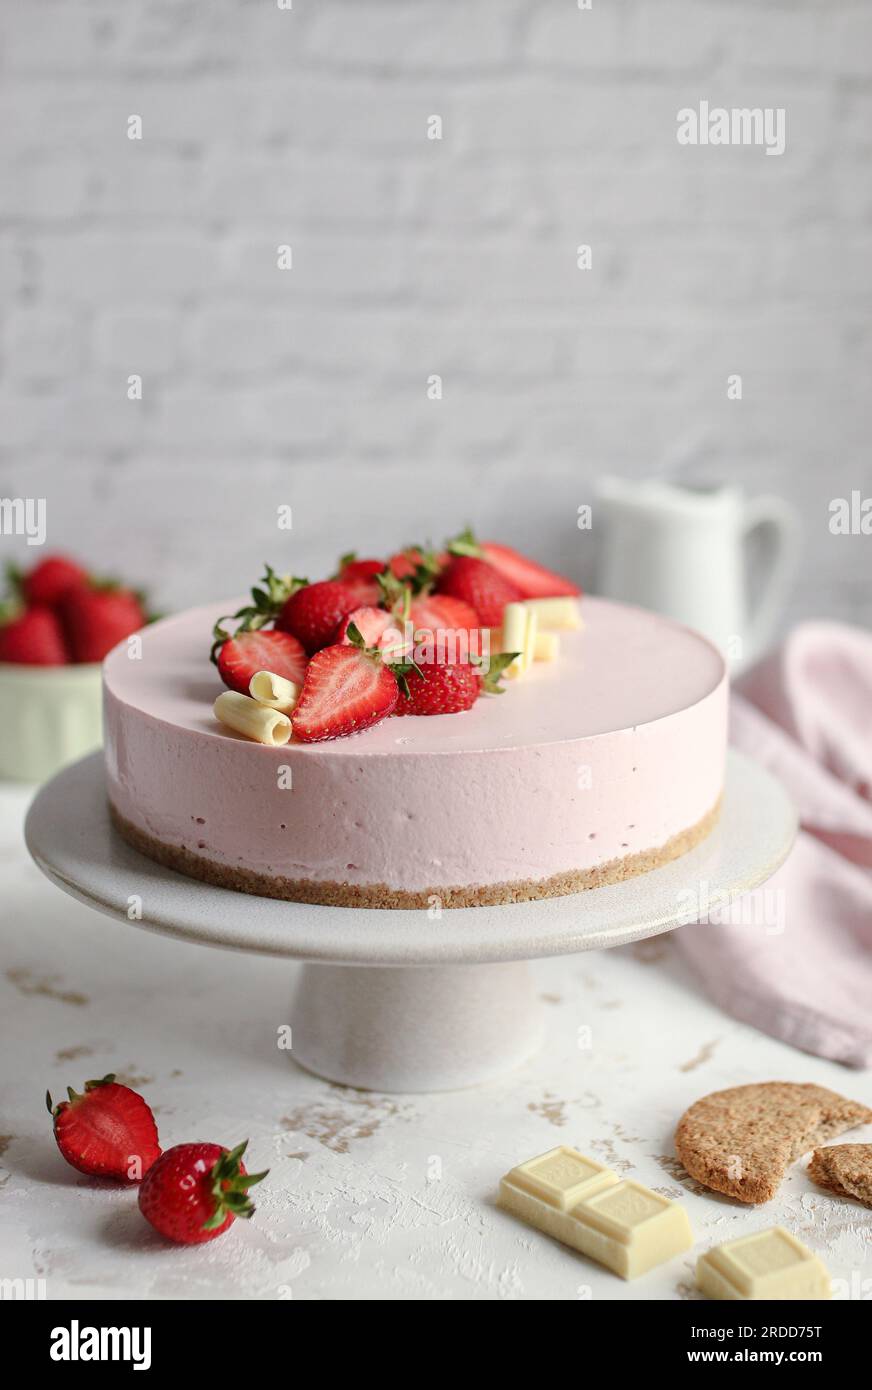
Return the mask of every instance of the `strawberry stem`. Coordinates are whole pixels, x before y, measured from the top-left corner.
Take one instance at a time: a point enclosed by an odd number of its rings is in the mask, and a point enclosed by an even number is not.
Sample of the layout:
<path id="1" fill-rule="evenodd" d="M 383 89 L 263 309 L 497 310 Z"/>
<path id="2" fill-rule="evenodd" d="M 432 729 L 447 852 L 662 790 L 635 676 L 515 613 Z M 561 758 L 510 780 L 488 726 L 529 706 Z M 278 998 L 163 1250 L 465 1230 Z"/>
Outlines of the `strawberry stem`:
<path id="1" fill-rule="evenodd" d="M 247 1189 L 263 1180 L 268 1174 L 269 1170 L 254 1174 L 242 1173 L 240 1169 L 241 1158 L 247 1147 L 248 1139 L 229 1152 L 221 1155 L 213 1167 L 209 1176 L 211 1183 L 211 1194 L 215 1202 L 215 1209 L 203 1226 L 203 1230 L 212 1230 L 222 1225 L 228 1214 L 249 1220 L 255 1209 L 248 1196 Z"/>
<path id="2" fill-rule="evenodd" d="M 251 602 L 240 609 L 234 614 L 220 617 L 213 627 L 213 642 L 209 658 L 217 665 L 219 649 L 233 636 L 246 632 L 259 630 L 274 622 L 288 598 L 308 584 L 309 580 L 289 575 L 278 576 L 269 565 L 265 565 L 265 574 L 260 583 L 251 589 Z M 239 624 L 232 635 L 222 625 L 229 621 L 235 621 Z"/>

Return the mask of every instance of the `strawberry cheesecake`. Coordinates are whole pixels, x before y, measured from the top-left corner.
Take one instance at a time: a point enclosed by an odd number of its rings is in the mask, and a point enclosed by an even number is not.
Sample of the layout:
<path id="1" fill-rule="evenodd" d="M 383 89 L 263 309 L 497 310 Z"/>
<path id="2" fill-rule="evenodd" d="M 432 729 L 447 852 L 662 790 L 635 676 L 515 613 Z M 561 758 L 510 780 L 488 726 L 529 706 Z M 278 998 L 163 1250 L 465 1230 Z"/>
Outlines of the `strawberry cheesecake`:
<path id="1" fill-rule="evenodd" d="M 687 852 L 707 835 L 717 820 L 724 779 L 727 705 L 726 665 L 717 649 L 695 632 L 634 607 L 581 595 L 575 586 L 505 547 L 480 545 L 467 535 L 437 554 L 415 549 L 386 561 L 343 560 L 336 576 L 313 584 L 268 572 L 245 605 L 215 604 L 160 621 L 143 631 L 139 659 L 122 643 L 103 666 L 107 794 L 121 836 L 146 855 L 186 875 L 240 891 L 302 902 L 377 908 L 452 908 L 505 903 L 573 893 L 649 871 Z"/>

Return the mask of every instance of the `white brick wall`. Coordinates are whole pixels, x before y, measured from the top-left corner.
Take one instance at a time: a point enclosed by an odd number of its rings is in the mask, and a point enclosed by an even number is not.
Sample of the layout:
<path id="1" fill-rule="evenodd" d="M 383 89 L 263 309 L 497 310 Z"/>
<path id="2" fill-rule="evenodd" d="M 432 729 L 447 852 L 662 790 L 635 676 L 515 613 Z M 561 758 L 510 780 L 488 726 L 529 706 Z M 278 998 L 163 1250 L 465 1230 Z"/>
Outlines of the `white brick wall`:
<path id="1" fill-rule="evenodd" d="M 576 532 L 575 511 L 603 472 L 731 480 L 791 497 L 806 526 L 805 562 L 791 610 L 872 622 L 872 538 L 829 536 L 827 502 L 856 488 L 871 496 L 872 242 L 872 0 L 595 0 L 589 12 L 570 0 L 296 0 L 289 12 L 266 0 L 4 0 L 0 19 L 0 494 L 46 496 L 51 540 L 151 585 L 162 608 L 240 589 L 264 559 L 316 573 L 347 547 L 376 551 L 398 540 L 441 535 L 467 520 L 545 553 L 589 582 L 595 541 Z M 779 159 L 750 148 L 679 148 L 675 111 L 706 97 L 713 105 L 786 107 L 787 152 Z M 275 530 L 275 507 L 294 506 L 292 541 Z M 727 373 L 743 374 L 744 401 L 726 401 Z M 594 246 L 593 271 L 576 270 L 575 246 Z M 293 245 L 294 270 L 276 269 L 276 246 Z M 126 400 L 129 374 L 143 375 L 144 400 Z M 426 399 L 429 374 L 443 375 L 444 399 Z M 144 140 L 126 139 L 128 115 L 143 117 Z M 430 115 L 443 118 L 443 140 L 425 138 Z"/>

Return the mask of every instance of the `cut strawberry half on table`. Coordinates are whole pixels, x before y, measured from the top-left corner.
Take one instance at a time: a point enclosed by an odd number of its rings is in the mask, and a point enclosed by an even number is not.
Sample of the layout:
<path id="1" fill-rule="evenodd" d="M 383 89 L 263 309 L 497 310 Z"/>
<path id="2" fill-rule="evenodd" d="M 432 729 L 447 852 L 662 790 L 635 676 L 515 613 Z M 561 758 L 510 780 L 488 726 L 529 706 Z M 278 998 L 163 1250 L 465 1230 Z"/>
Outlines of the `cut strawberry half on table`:
<path id="1" fill-rule="evenodd" d="M 276 628 L 296 636 L 310 655 L 333 642 L 334 636 L 341 621 L 362 604 L 360 588 L 337 580 L 324 580 L 300 588 L 287 599 L 276 619 Z"/>
<path id="2" fill-rule="evenodd" d="M 73 660 L 80 663 L 100 662 L 119 642 L 137 632 L 148 620 L 138 595 L 127 589 L 108 584 L 80 586 L 68 589 L 60 601 L 59 611 Z"/>
<path id="3" fill-rule="evenodd" d="M 309 663 L 299 700 L 291 717 L 294 737 L 302 742 L 315 742 L 349 735 L 378 723 L 393 711 L 399 695 L 399 687 L 394 673 L 383 661 L 378 651 L 362 646 L 363 638 L 351 624 L 348 634 L 350 641 L 361 645 L 334 645 L 317 652 Z"/>
<path id="4" fill-rule="evenodd" d="M 477 542 L 472 532 L 467 530 L 449 544 L 452 554 L 482 559 L 494 567 L 508 581 L 515 585 L 521 598 L 577 596 L 581 593 L 579 587 L 562 576 L 527 558 L 511 547 L 494 542 Z"/>
<path id="5" fill-rule="evenodd" d="M 68 656 L 63 633 L 59 620 L 50 608 L 34 607 L 14 617 L 0 625 L 0 662 L 41 666 L 54 666 L 67 664 Z"/>
<path id="6" fill-rule="evenodd" d="M 177 1243 L 191 1245 L 210 1241 L 224 1233 L 237 1217 L 249 1219 L 255 1211 L 247 1190 L 265 1178 L 269 1170 L 255 1174 L 248 1174 L 241 1158 L 247 1146 L 247 1140 L 231 1151 L 213 1143 L 188 1143 L 175 1146 L 164 1153 L 151 1168 L 140 1188 L 138 1202 L 143 1216 L 164 1237 Z"/>
<path id="7" fill-rule="evenodd" d="M 307 664 L 306 654 L 300 641 L 289 633 L 272 630 L 241 631 L 227 641 L 217 650 L 217 666 L 221 678 L 230 689 L 248 695 L 252 677 L 259 671 L 267 671 L 284 678 L 299 686 L 303 681 Z"/>
<path id="8" fill-rule="evenodd" d="M 141 1095 L 116 1081 L 113 1073 L 99 1080 L 86 1081 L 82 1095 L 68 1087 L 68 1100 L 53 1106 L 50 1094 L 46 1092 L 46 1103 L 54 1122 L 54 1135 L 60 1151 L 68 1163 L 82 1173 L 132 1183 L 139 1182 L 160 1156 L 157 1127 L 151 1110 Z"/>
<path id="9" fill-rule="evenodd" d="M 456 555 L 440 574 L 436 582 L 437 593 L 445 594 L 464 601 L 476 611 L 481 625 L 488 627 L 499 627 L 502 621 L 503 611 L 507 603 L 521 600 L 524 596 L 516 584 L 507 579 L 486 560 L 465 555 Z"/>

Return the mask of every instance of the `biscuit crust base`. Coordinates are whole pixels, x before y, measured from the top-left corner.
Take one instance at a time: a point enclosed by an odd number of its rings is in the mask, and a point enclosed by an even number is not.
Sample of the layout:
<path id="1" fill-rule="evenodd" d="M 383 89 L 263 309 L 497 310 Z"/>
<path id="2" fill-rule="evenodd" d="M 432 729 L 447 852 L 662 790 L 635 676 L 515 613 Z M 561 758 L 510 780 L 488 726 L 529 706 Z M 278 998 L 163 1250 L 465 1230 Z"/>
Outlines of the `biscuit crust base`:
<path id="1" fill-rule="evenodd" d="M 446 909 L 507 904 L 566 895 L 622 881 L 667 864 L 693 849 L 712 831 L 720 815 L 720 797 L 712 809 L 694 825 L 670 838 L 663 846 L 604 862 L 594 868 L 557 874 L 542 880 L 523 880 L 476 886 L 434 887 L 416 891 L 395 889 L 385 884 L 359 885 L 339 882 L 296 879 L 264 874 L 241 865 L 235 867 L 214 861 L 183 846 L 166 843 L 133 825 L 109 802 L 112 821 L 125 842 L 149 858 L 187 876 L 228 889 L 254 895 L 318 905 L 381 909 L 411 909 L 432 907 L 434 897 Z"/>

